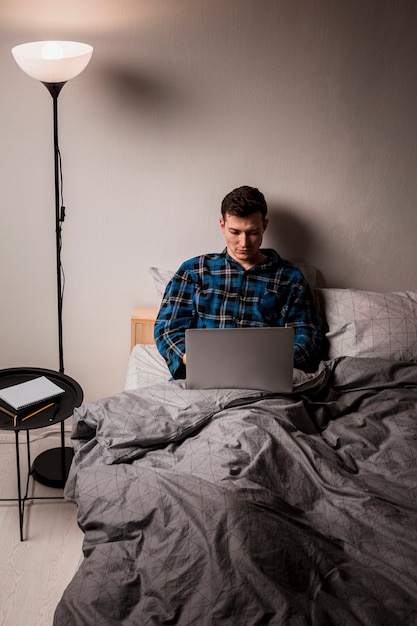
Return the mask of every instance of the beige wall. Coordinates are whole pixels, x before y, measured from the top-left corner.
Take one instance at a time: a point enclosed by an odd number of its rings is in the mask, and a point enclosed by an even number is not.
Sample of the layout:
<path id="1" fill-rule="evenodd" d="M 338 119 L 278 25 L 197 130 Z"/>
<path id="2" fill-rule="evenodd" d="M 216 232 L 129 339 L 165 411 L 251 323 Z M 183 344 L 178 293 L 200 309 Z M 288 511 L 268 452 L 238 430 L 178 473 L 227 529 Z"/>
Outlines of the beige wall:
<path id="1" fill-rule="evenodd" d="M 65 370 L 83 386 L 88 400 L 122 390 L 129 351 L 129 316 L 133 305 L 157 305 L 156 295 L 147 268 L 151 265 L 174 269 L 185 257 L 222 248 L 223 242 L 217 224 L 219 204 L 226 192 L 242 183 L 261 187 L 269 202 L 272 223 L 264 242 L 290 258 L 315 264 L 327 285 L 377 290 L 416 289 L 417 8 L 415 0 L 60 0 L 2 0 L 0 7 L 1 135 L 0 162 L 2 177 L 1 193 L 0 276 L 1 292 L 0 367 L 33 366 L 57 368 L 52 127 L 52 99 L 45 88 L 18 69 L 9 51 L 13 45 L 39 39 L 74 39 L 94 45 L 94 57 L 85 72 L 65 86 L 59 99 L 60 141 L 64 170 L 64 193 L 67 216 L 63 230 L 63 258 L 66 281 L 64 309 Z"/>

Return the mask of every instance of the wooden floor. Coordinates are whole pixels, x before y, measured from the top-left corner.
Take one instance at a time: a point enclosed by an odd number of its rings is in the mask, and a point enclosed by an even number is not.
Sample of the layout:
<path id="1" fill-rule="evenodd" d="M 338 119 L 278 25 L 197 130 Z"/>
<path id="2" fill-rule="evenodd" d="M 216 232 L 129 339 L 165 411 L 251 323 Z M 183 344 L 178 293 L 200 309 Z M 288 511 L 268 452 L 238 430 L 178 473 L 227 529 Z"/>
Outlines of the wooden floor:
<path id="1" fill-rule="evenodd" d="M 73 575 L 81 556 L 82 534 L 77 525 L 75 505 L 61 499 L 28 501 L 25 506 L 24 529 L 24 541 L 20 542 L 18 508 L 17 502 L 0 502 L 0 626 L 52 626 L 54 611 L 63 591 Z M 16 461 L 14 434 L 0 430 L 0 498 L 13 498 L 17 496 Z M 59 432 L 48 429 L 32 431 L 31 438 L 31 460 L 46 449 L 59 447 L 60 441 Z M 62 489 L 53 489 L 36 482 L 31 477 L 29 485 L 29 494 L 37 496 L 62 496 Z M 20 456 L 26 482 L 26 436 L 21 432 Z"/>

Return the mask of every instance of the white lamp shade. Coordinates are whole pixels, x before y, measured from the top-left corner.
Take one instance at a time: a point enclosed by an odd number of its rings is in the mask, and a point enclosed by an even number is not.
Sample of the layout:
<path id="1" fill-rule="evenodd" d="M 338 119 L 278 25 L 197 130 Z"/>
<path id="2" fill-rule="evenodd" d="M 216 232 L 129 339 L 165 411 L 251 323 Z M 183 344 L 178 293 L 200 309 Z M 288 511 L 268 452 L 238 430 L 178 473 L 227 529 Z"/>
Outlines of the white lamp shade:
<path id="1" fill-rule="evenodd" d="M 68 41 L 40 41 L 23 44 L 16 46 L 12 49 L 12 54 L 16 62 L 22 70 L 30 76 L 40 81 L 47 83 L 58 83 L 65 82 L 73 78 L 82 72 L 88 64 L 91 58 L 93 51 L 93 47 L 88 44 Z"/>

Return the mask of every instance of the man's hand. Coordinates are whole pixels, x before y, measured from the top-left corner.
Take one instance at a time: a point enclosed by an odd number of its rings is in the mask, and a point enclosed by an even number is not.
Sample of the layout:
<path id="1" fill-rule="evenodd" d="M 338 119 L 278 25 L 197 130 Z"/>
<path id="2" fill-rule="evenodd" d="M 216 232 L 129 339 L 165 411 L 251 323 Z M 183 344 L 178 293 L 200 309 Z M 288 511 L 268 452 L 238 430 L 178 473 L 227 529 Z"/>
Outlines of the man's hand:
<path id="1" fill-rule="evenodd" d="M 182 362 L 185 366 L 186 362 L 186 354 L 184 354 L 182 358 Z"/>

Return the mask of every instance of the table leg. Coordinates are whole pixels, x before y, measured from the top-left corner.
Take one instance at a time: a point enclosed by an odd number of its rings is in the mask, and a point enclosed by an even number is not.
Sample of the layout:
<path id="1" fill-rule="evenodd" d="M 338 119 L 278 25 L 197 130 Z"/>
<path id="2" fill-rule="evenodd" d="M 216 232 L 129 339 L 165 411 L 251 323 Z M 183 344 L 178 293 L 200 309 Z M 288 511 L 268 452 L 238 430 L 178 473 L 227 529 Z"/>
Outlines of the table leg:
<path id="1" fill-rule="evenodd" d="M 66 463 L 65 439 L 65 434 L 64 423 L 62 420 L 61 425 L 61 476 L 62 484 L 64 485 L 66 481 L 67 476 Z"/>
<path id="2" fill-rule="evenodd" d="M 19 432 L 17 429 L 15 432 L 15 438 L 16 460 L 17 478 L 18 500 L 19 518 L 20 536 L 20 540 L 23 541 L 23 529 L 24 507 L 24 502 L 22 497 L 21 480 L 20 458 L 19 443 Z"/>
<path id="3" fill-rule="evenodd" d="M 19 441 L 19 430 L 15 429 L 15 436 L 16 471 L 17 481 L 17 498 L 0 498 L 0 501 L 17 502 L 18 505 L 20 540 L 24 541 L 24 535 L 23 531 L 24 525 L 24 520 L 25 504 L 27 500 L 62 500 L 64 496 L 29 496 L 29 485 L 30 477 L 35 475 L 31 465 L 30 439 L 29 430 L 26 431 L 27 447 L 27 460 L 28 468 L 27 472 L 26 489 L 24 495 L 22 488 L 22 480 L 21 463 Z M 58 452 L 60 457 L 64 459 L 64 466 L 56 461 L 56 481 L 52 486 L 58 486 L 56 482 L 63 483 L 62 478 L 67 476 L 72 459 L 73 453 L 72 448 L 58 448 L 54 452 Z M 44 460 L 49 461 L 49 457 Z M 63 436 L 65 434 L 63 429 Z M 46 451 L 49 453 L 53 451 Z"/>

